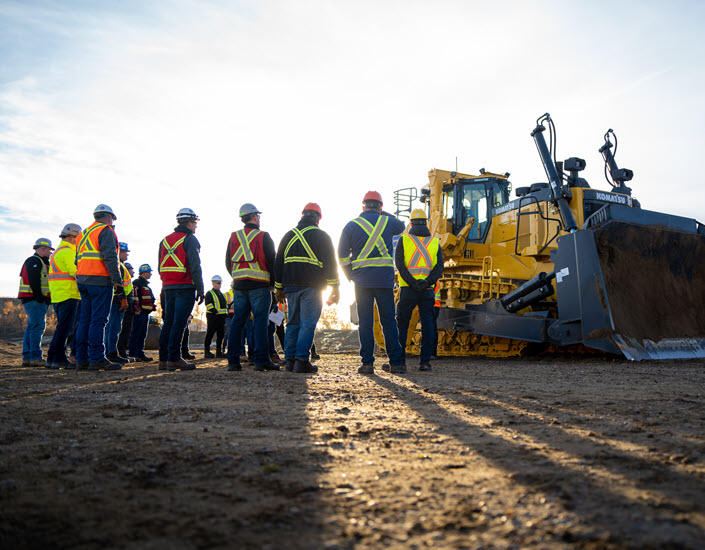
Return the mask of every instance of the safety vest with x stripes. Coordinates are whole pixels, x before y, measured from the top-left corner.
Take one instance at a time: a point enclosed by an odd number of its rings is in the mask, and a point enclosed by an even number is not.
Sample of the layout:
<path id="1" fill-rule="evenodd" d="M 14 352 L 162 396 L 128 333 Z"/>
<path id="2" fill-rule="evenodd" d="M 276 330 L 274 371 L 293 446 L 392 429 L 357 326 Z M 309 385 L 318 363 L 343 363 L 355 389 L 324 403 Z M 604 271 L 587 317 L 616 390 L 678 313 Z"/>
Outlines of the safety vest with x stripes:
<path id="1" fill-rule="evenodd" d="M 353 222 L 363 229 L 368 236 L 367 240 L 357 258 L 352 259 L 349 257 L 338 258 L 342 267 L 351 264 L 353 271 L 363 268 L 370 267 L 394 267 L 393 260 L 387 248 L 382 236 L 389 219 L 387 216 L 379 216 L 374 226 L 369 221 L 362 217 L 356 218 Z M 375 249 L 378 251 L 379 255 L 373 257 L 372 254 Z"/>
<path id="2" fill-rule="evenodd" d="M 437 238 L 429 236 L 421 237 L 414 235 L 406 234 L 401 237 L 403 238 L 404 262 L 410 273 L 415 279 L 424 279 L 428 277 L 437 263 L 439 242 Z M 400 286 L 409 286 L 401 276 L 399 282 Z"/>
<path id="3" fill-rule="evenodd" d="M 234 281 L 243 280 L 249 280 L 270 283 L 270 276 L 262 244 L 264 233 L 258 229 L 246 227 L 238 231 L 232 232 L 229 245 L 229 251 L 231 262 L 231 275 Z"/>
<path id="4" fill-rule="evenodd" d="M 102 256 L 99 245 L 99 236 L 102 231 L 107 229 L 114 232 L 112 227 L 96 221 L 83 231 L 80 237 L 77 249 L 77 255 L 76 259 L 77 267 L 77 275 L 102 276 L 110 277 L 110 275 Z M 117 236 L 115 236 L 116 242 L 118 241 Z M 116 253 L 119 251 L 116 246 Z"/>
<path id="5" fill-rule="evenodd" d="M 191 274 L 186 252 L 183 245 L 185 240 L 188 235 L 182 232 L 174 232 L 163 239 L 160 248 L 159 271 L 163 286 L 190 284 L 194 284 Z"/>

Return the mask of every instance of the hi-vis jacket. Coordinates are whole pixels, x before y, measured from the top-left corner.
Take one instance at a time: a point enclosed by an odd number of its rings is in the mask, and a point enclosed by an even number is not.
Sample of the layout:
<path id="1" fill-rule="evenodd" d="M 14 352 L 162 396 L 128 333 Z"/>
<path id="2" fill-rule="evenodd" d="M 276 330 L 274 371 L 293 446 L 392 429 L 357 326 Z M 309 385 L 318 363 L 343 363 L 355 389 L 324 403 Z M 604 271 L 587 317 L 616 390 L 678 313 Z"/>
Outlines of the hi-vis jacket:
<path id="1" fill-rule="evenodd" d="M 134 280 L 133 284 L 136 300 L 133 307 L 136 315 L 146 314 L 147 315 L 156 309 L 155 298 L 151 289 L 149 286 L 149 281 L 143 277 L 139 277 Z"/>
<path id="2" fill-rule="evenodd" d="M 320 229 L 314 222 L 301 220 L 295 228 L 286 233 L 280 242 L 277 252 L 274 267 L 275 289 L 294 287 L 324 289 L 328 286 L 335 286 L 339 285 L 335 252 L 332 242 L 328 234 Z"/>
<path id="3" fill-rule="evenodd" d="M 212 289 L 206 293 L 205 300 L 206 310 L 207 314 L 224 315 L 228 315 L 228 305 L 227 300 L 220 290 Z"/>
<path id="4" fill-rule="evenodd" d="M 25 261 L 21 270 L 18 297 L 24 303 L 37 299 L 44 301 L 43 295 L 48 301 L 50 292 L 47 276 L 48 276 L 48 259 L 40 257 L 36 253 Z"/>
<path id="5" fill-rule="evenodd" d="M 200 244 L 191 230 L 184 226 L 180 225 L 175 228 L 174 232 L 163 239 L 159 247 L 159 265 L 158 269 L 162 282 L 163 289 L 171 290 L 184 289 L 194 289 L 201 295 L 204 290 L 200 259 Z"/>
<path id="6" fill-rule="evenodd" d="M 84 230 L 77 240 L 77 272 L 76 277 L 77 283 L 98 286 L 110 286 L 114 283 L 123 281 L 118 264 L 118 239 L 113 228 L 110 226 L 96 221 Z"/>
<path id="7" fill-rule="evenodd" d="M 80 300 L 80 294 L 77 287 L 76 278 L 77 267 L 76 264 L 76 245 L 66 241 L 62 241 L 52 255 L 50 259 L 48 274 L 48 283 L 53 303 L 59 303 L 71 299 L 75 299 Z"/>
<path id="8" fill-rule="evenodd" d="M 232 233 L 226 250 L 226 267 L 233 278 L 235 290 L 250 290 L 258 288 L 268 288 L 274 285 L 273 274 L 273 267 L 275 259 L 274 244 L 268 232 L 260 231 L 256 224 L 246 223 L 244 228 Z"/>
<path id="9" fill-rule="evenodd" d="M 347 278 L 352 281 L 358 286 L 366 288 L 394 288 L 394 262 L 392 256 L 393 247 L 392 242 L 394 236 L 402 233 L 405 227 L 404 223 L 386 212 L 366 211 L 357 218 L 348 223 L 343 230 L 338 247 L 338 259 Z"/>
<path id="10" fill-rule="evenodd" d="M 427 226 L 417 226 L 410 227 L 409 233 L 402 236 L 398 242 L 395 254 L 395 264 L 400 275 L 399 282 L 401 287 L 412 285 L 415 280 L 429 280 L 429 288 L 434 286 L 443 271 L 444 263 L 442 251 L 438 239 L 431 237 Z"/>

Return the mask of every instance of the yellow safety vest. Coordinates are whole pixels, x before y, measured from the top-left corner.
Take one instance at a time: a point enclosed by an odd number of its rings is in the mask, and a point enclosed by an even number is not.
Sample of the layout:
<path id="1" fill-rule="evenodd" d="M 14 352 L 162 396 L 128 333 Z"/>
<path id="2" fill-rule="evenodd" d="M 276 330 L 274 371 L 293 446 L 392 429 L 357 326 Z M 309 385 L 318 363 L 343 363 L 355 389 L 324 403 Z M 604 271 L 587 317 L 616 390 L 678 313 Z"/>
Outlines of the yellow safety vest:
<path id="1" fill-rule="evenodd" d="M 47 280 L 53 303 L 58 303 L 70 299 L 80 299 L 80 294 L 77 287 L 76 280 L 76 245 L 66 241 L 61 242 L 50 258 Z"/>
<path id="2" fill-rule="evenodd" d="M 40 286 L 42 294 L 46 296 L 50 296 L 50 290 L 48 282 L 48 268 L 42 259 L 41 262 Z M 22 274 L 27 275 L 24 265 L 20 277 L 19 293 L 18 297 L 33 297 L 33 292 L 29 283 Z"/>
<path id="3" fill-rule="evenodd" d="M 323 263 L 319 260 L 304 237 L 304 233 L 317 227 L 313 226 L 308 226 L 301 230 L 295 228 L 293 229 L 294 237 L 289 242 L 284 252 L 284 264 L 291 263 L 306 263 L 318 266 L 319 268 L 323 268 Z M 307 254 L 307 257 L 299 256 L 289 256 L 288 254 L 290 249 L 296 242 L 300 242 Z"/>
<path id="4" fill-rule="evenodd" d="M 126 297 L 130 295 L 132 291 L 133 286 L 131 277 L 128 270 L 122 261 L 119 262 L 123 280 L 124 293 Z"/>
<path id="5" fill-rule="evenodd" d="M 208 313 L 215 313 L 218 315 L 227 315 L 228 312 L 227 305 L 222 302 L 214 290 L 210 290 L 207 294 L 212 297 L 212 303 L 209 303 L 206 307 Z"/>
<path id="6" fill-rule="evenodd" d="M 394 267 L 393 260 L 383 240 L 382 235 L 389 219 L 387 216 L 380 215 L 374 227 L 369 221 L 362 217 L 358 218 L 352 221 L 362 228 L 367 233 L 368 238 L 357 258 L 351 259 L 348 257 L 338 259 L 343 267 L 351 263 L 353 271 L 357 269 L 368 267 Z M 376 247 L 381 256 L 375 257 L 369 256 Z"/>
<path id="7" fill-rule="evenodd" d="M 436 266 L 439 243 L 438 239 L 430 236 L 420 238 L 415 235 L 406 234 L 402 236 L 404 251 L 404 263 L 407 267 L 411 275 L 416 279 L 424 279 L 428 277 L 435 266 Z M 401 277 L 399 282 L 400 286 L 409 286 Z"/>

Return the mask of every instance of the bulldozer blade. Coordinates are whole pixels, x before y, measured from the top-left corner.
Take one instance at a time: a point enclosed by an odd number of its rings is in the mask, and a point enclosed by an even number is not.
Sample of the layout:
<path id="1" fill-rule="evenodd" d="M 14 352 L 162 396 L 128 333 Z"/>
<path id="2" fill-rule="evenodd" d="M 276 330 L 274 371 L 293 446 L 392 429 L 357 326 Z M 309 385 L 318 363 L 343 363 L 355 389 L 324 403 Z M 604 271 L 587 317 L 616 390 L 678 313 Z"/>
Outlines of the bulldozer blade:
<path id="1" fill-rule="evenodd" d="M 655 225 L 644 225 L 623 221 L 612 220 L 600 226 L 561 237 L 555 259 L 557 271 L 564 270 L 557 280 L 559 320 L 581 319 L 579 337 L 586 346 L 622 354 L 630 360 L 705 357 L 705 237 L 701 234 Z M 553 337 L 559 337 L 564 345 L 571 343 L 559 329 L 566 323 L 557 323 Z"/>

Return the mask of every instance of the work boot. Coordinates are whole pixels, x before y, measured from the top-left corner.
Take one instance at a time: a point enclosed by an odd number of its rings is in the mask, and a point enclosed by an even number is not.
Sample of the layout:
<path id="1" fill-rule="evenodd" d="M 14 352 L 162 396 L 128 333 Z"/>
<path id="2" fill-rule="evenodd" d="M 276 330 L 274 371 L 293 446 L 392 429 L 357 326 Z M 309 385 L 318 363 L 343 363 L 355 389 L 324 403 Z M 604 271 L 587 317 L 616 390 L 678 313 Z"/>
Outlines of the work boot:
<path id="1" fill-rule="evenodd" d="M 88 370 L 89 366 L 89 362 L 77 362 L 76 365 L 76 370 L 81 371 L 83 371 Z"/>
<path id="2" fill-rule="evenodd" d="M 36 360 L 31 360 L 28 362 L 28 366 L 31 367 L 44 367 L 46 362 L 42 359 L 34 359 Z"/>
<path id="3" fill-rule="evenodd" d="M 374 369 L 373 364 L 362 364 L 358 369 L 358 373 L 361 374 L 374 374 Z"/>
<path id="4" fill-rule="evenodd" d="M 242 355 L 239 359 L 241 365 L 250 363 L 249 362 L 248 358 L 246 355 Z"/>
<path id="5" fill-rule="evenodd" d="M 129 362 L 128 360 L 122 358 L 117 354 L 111 354 L 107 355 L 107 358 L 110 362 L 120 364 L 125 364 Z"/>
<path id="6" fill-rule="evenodd" d="M 285 371 L 292 372 L 294 371 L 294 365 L 296 361 L 295 359 L 286 359 L 285 364 Z"/>
<path id="7" fill-rule="evenodd" d="M 227 371 L 240 371 L 243 369 L 242 368 L 241 364 L 237 363 L 228 363 L 227 367 Z"/>
<path id="8" fill-rule="evenodd" d="M 62 368 L 68 370 L 73 370 L 77 369 L 77 365 L 76 363 L 72 363 L 69 361 L 65 362 L 67 363 L 62 364 Z"/>
<path id="9" fill-rule="evenodd" d="M 29 367 L 30 365 L 30 361 L 28 360 L 23 360 L 21 366 L 24 367 Z"/>
<path id="10" fill-rule="evenodd" d="M 183 370 L 192 370 L 196 369 L 196 365 L 193 363 L 188 363 L 182 359 L 175 361 L 167 361 L 166 366 L 167 371 Z"/>
<path id="11" fill-rule="evenodd" d="M 269 357 L 270 361 L 275 364 L 278 365 L 282 364 L 281 363 L 281 359 L 278 354 L 279 353 L 274 352 L 269 355 Z"/>
<path id="12" fill-rule="evenodd" d="M 205 351 L 204 352 L 204 359 L 210 359 L 215 357 L 214 353 L 213 355 L 209 350 Z"/>
<path id="13" fill-rule="evenodd" d="M 138 363 L 142 362 L 142 359 L 140 357 L 136 356 L 129 356 L 128 359 L 132 362 Z"/>
<path id="14" fill-rule="evenodd" d="M 182 352 L 182 358 L 185 359 L 193 360 L 196 359 L 196 356 L 190 353 L 190 351 L 185 351 L 187 352 Z"/>
<path id="15" fill-rule="evenodd" d="M 389 363 L 385 363 L 381 366 L 383 370 L 394 374 L 405 374 L 407 371 L 405 364 L 403 363 L 400 365 L 392 365 Z"/>
<path id="16" fill-rule="evenodd" d="M 321 356 L 316 352 L 311 352 L 310 355 L 310 359 L 313 360 L 317 360 L 321 358 Z"/>
<path id="17" fill-rule="evenodd" d="M 58 361 L 53 361 L 50 366 L 49 368 L 52 369 L 56 370 L 61 369 L 63 365 L 69 363 L 62 363 Z"/>
<path id="18" fill-rule="evenodd" d="M 141 362 L 149 362 L 153 361 L 153 358 L 145 355 L 143 355 L 139 357 L 139 358 Z"/>
<path id="19" fill-rule="evenodd" d="M 422 361 L 419 365 L 419 371 L 431 371 L 432 369 L 430 362 L 426 361 Z"/>
<path id="20" fill-rule="evenodd" d="M 120 370 L 122 367 L 122 365 L 118 363 L 114 363 L 106 359 L 98 361 L 90 361 L 87 370 L 92 371 L 96 371 L 103 370 L 107 371 Z"/>
<path id="21" fill-rule="evenodd" d="M 225 358 L 228 356 L 222 352 L 218 351 L 217 351 L 215 355 L 216 358 Z"/>
<path id="22" fill-rule="evenodd" d="M 166 371 L 167 369 L 167 362 L 165 361 L 159 361 L 158 366 L 158 370 L 162 371 Z"/>
<path id="23" fill-rule="evenodd" d="M 312 364 L 307 360 L 305 361 L 297 359 L 293 367 L 293 372 L 298 373 L 318 373 L 318 366 Z"/>
<path id="24" fill-rule="evenodd" d="M 274 364 L 271 360 L 266 360 L 268 361 L 264 363 L 259 365 L 255 364 L 254 366 L 254 370 L 259 372 L 266 371 L 271 371 L 280 370 L 280 366 L 278 364 Z"/>

